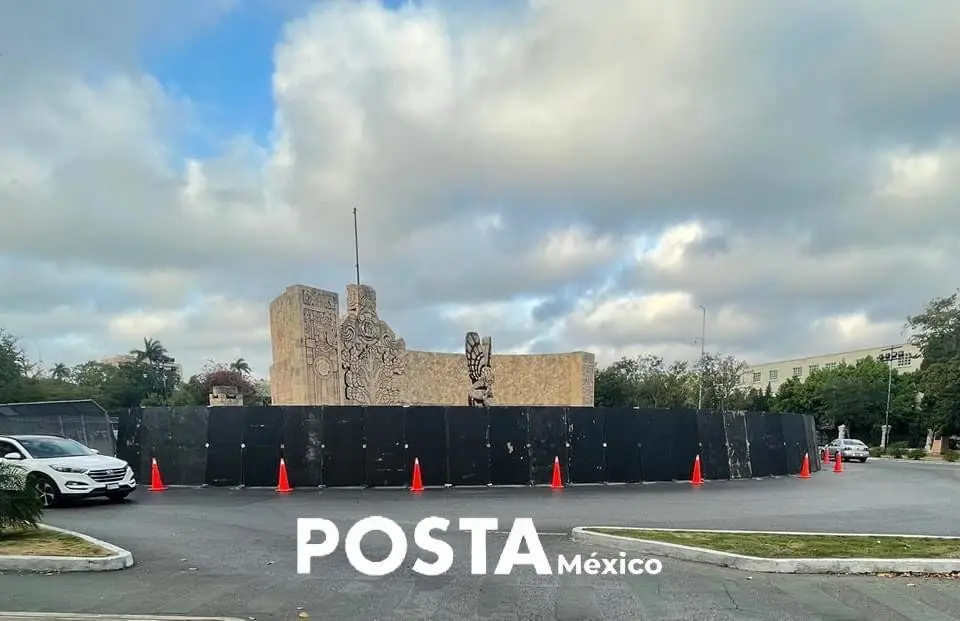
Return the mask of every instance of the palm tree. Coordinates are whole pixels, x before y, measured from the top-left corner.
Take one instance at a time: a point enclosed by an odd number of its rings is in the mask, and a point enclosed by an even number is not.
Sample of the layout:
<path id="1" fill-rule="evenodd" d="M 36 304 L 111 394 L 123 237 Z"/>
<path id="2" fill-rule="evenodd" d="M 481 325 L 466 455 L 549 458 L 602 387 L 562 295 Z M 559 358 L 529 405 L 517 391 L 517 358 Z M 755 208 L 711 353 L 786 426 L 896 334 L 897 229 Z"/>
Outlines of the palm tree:
<path id="1" fill-rule="evenodd" d="M 68 379 L 70 376 L 70 370 L 67 365 L 61 362 L 56 364 L 51 371 L 51 376 L 53 379 L 62 381 Z"/>
<path id="2" fill-rule="evenodd" d="M 135 356 L 136 362 L 140 363 L 146 361 L 152 364 L 160 363 L 164 361 L 168 358 L 166 349 L 158 340 L 150 338 L 144 338 L 144 346 L 142 350 L 135 349 L 130 351 L 131 355 Z"/>
<path id="3" fill-rule="evenodd" d="M 243 375 L 247 375 L 251 373 L 251 369 L 250 365 L 246 362 L 244 358 L 238 358 L 237 360 L 230 364 L 230 369 L 234 371 Z"/>

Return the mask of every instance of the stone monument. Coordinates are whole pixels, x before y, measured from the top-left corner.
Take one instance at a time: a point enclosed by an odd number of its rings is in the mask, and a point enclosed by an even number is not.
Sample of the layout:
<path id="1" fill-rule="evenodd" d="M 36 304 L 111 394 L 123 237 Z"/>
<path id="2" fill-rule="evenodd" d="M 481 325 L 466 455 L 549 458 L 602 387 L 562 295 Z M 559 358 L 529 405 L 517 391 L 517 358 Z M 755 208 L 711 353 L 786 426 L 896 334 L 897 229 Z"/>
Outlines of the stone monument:
<path id="1" fill-rule="evenodd" d="M 484 407 L 492 405 L 494 376 L 491 364 L 492 344 L 492 339 L 488 337 L 481 339 L 477 332 L 467 332 L 465 339 L 465 351 L 468 375 L 471 384 L 468 394 L 468 405 Z"/>
<path id="2" fill-rule="evenodd" d="M 347 314 L 340 326 L 341 365 L 344 373 L 344 405 L 394 405 L 400 403 L 401 381 L 405 367 L 405 344 L 403 339 L 397 339 L 393 330 L 377 316 L 375 291 L 371 287 L 363 285 L 349 285 L 347 289 Z"/>

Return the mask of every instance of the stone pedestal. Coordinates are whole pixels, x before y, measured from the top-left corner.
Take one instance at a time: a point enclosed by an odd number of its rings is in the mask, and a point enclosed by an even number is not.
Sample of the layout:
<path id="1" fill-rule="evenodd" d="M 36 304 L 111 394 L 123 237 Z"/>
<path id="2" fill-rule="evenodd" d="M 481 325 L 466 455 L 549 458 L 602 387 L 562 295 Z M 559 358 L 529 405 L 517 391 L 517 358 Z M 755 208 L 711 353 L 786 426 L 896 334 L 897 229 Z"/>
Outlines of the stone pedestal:
<path id="1" fill-rule="evenodd" d="M 237 388 L 232 386 L 213 386 L 209 398 L 209 406 L 244 406 L 243 396 Z"/>
<path id="2" fill-rule="evenodd" d="M 881 447 L 886 448 L 889 442 L 889 438 L 891 427 L 890 425 L 881 425 Z"/>

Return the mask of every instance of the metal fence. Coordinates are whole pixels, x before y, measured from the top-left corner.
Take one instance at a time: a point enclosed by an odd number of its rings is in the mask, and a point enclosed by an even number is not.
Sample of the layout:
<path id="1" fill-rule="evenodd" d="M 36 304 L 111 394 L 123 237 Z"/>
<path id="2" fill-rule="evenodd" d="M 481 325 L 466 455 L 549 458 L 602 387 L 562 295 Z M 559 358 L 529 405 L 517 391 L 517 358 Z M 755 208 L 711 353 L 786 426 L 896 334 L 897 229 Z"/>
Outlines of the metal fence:
<path id="1" fill-rule="evenodd" d="M 9 404 L 0 404 L 0 435 L 51 435 L 70 438 L 98 451 L 102 454 L 112 456 L 116 454 L 116 427 L 105 409 L 93 400 L 79 400 L 75 401 L 56 401 Z"/>

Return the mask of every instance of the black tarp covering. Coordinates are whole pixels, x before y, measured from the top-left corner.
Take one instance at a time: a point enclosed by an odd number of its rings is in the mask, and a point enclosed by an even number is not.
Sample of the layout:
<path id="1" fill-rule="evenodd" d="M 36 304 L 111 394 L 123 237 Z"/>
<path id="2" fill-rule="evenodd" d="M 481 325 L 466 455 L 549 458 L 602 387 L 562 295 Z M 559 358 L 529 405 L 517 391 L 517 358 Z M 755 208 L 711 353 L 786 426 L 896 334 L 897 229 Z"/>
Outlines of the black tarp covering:
<path id="1" fill-rule="evenodd" d="M 568 458 L 569 478 L 572 483 L 603 483 L 606 479 L 606 471 L 604 459 L 604 419 L 605 409 L 582 407 L 577 408 L 569 408 L 567 412 L 567 438 L 569 443 Z"/>
<path id="2" fill-rule="evenodd" d="M 322 483 L 323 407 L 276 407 L 282 417 L 282 452 L 287 468 L 289 482 L 294 488 L 303 487 L 319 487 Z"/>
<path id="3" fill-rule="evenodd" d="M 209 415 L 208 434 L 207 465 L 205 479 L 207 484 L 213 486 L 235 486 L 243 484 L 243 442 L 245 419 L 245 408 L 237 406 L 208 408 Z"/>
<path id="4" fill-rule="evenodd" d="M 646 410 L 634 410 L 636 440 L 640 446 L 640 473 L 643 481 L 653 482 L 662 481 L 671 481 L 675 479 L 674 432 L 675 421 L 670 418 L 672 412 L 668 411 Z"/>
<path id="5" fill-rule="evenodd" d="M 518 407 L 495 407 L 489 409 L 490 479 L 494 485 L 527 485 L 530 481 L 529 449 L 528 445 L 529 433 L 526 409 Z"/>
<path id="6" fill-rule="evenodd" d="M 764 419 L 762 413 L 758 412 L 745 412 L 748 445 L 752 476 L 756 478 L 771 476 L 772 472 L 772 459 L 770 455 L 767 441 L 765 436 L 766 432 Z"/>
<path id="7" fill-rule="evenodd" d="M 719 412 L 704 410 L 696 413 L 697 419 L 699 443 L 703 477 L 708 480 L 730 479 L 730 466 L 726 442 L 726 437 L 724 421 L 724 415 Z"/>
<path id="8" fill-rule="evenodd" d="M 227 407 L 137 408 L 118 413 L 118 453 L 133 465 L 142 481 L 150 480 L 150 457 L 157 457 L 165 483 L 172 485 L 239 485 L 275 487 L 281 454 L 285 459 L 292 486 L 408 486 L 414 457 L 419 458 L 425 485 L 549 484 L 555 457 L 559 457 L 565 482 L 582 483 L 689 480 L 696 455 L 700 454 L 705 479 L 762 477 L 798 473 L 804 453 L 810 453 L 812 470 L 819 469 L 812 416 L 791 414 L 697 412 L 693 410 L 640 410 L 631 408 L 393 407 Z"/>
<path id="9" fill-rule="evenodd" d="M 775 415 L 780 419 L 782 425 L 782 434 L 785 445 L 785 462 L 787 471 L 793 473 L 799 472 L 802 466 L 803 457 L 806 450 L 806 432 L 802 417 L 790 414 Z"/>
<path id="10" fill-rule="evenodd" d="M 608 482 L 628 483 L 641 481 L 640 430 L 640 420 L 639 411 L 631 408 L 611 408 L 606 410 L 604 421 L 604 431 L 606 476 Z"/>
<path id="11" fill-rule="evenodd" d="M 243 407 L 243 429 L 242 484 L 251 487 L 276 487 L 278 483 L 279 469 L 283 431 L 283 412 L 271 407 Z"/>
<path id="12" fill-rule="evenodd" d="M 138 407 L 116 412 L 117 424 L 117 457 L 128 462 L 135 472 L 140 481 L 149 481 L 149 473 L 150 459 L 142 456 L 142 419 L 143 409 Z"/>
<path id="13" fill-rule="evenodd" d="M 404 408 L 407 449 L 407 465 L 411 469 L 414 459 L 419 459 L 422 481 L 425 486 L 441 486 L 447 483 L 448 454 L 447 449 L 446 409 L 442 407 L 414 406 Z"/>
<path id="14" fill-rule="evenodd" d="M 806 446 L 805 450 L 810 454 L 810 465 L 812 471 L 818 471 L 822 468 L 822 464 L 816 440 L 816 431 L 815 420 L 812 415 L 805 414 L 801 416 L 804 423 Z M 798 416 L 795 413 L 790 416 Z"/>
<path id="15" fill-rule="evenodd" d="M 768 451 L 768 458 L 770 461 L 770 474 L 774 476 L 782 476 L 788 474 L 787 452 L 784 437 L 782 419 L 783 415 L 776 413 L 763 413 L 761 417 L 763 421 L 765 431 L 764 436 Z M 799 468 L 792 472 L 799 472 Z"/>
<path id="16" fill-rule="evenodd" d="M 366 484 L 371 487 L 382 486 L 402 486 L 410 483 L 406 444 L 405 416 L 402 407 L 366 407 L 364 411 L 364 433 L 366 441 Z"/>
<path id="17" fill-rule="evenodd" d="M 689 481 L 692 477 L 695 460 L 700 451 L 697 410 L 661 410 L 657 412 L 665 422 L 664 428 L 671 430 L 673 438 L 674 475 L 675 479 L 681 481 Z"/>
<path id="18" fill-rule="evenodd" d="M 730 477 L 735 479 L 752 478 L 752 471 L 747 434 L 746 417 L 743 413 L 733 412 L 724 412 L 723 418 Z"/>
<path id="19" fill-rule="evenodd" d="M 447 420 L 449 444 L 449 483 L 453 485 L 467 486 L 486 485 L 490 482 L 490 449 L 488 445 L 488 411 L 484 408 L 465 407 L 447 408 Z"/>
<path id="20" fill-rule="evenodd" d="M 324 485 L 330 487 L 355 487 L 364 486 L 366 482 L 366 456 L 363 408 L 358 406 L 324 407 L 323 424 L 323 438 L 322 477 Z"/>
<path id="21" fill-rule="evenodd" d="M 141 413 L 141 435 L 142 451 L 146 457 L 146 464 L 139 476 L 145 482 L 150 482 L 150 459 L 156 457 L 163 481 L 167 485 L 200 485 L 206 482 L 206 478 L 208 411 L 205 406 L 172 408 L 168 407 L 154 407 L 144 408 Z"/>
<path id="22" fill-rule="evenodd" d="M 562 482 L 567 483 L 569 474 L 567 470 L 568 456 L 565 433 L 567 414 L 566 408 L 547 407 L 537 408 L 526 408 L 529 425 L 530 482 L 534 485 L 545 485 L 551 483 L 555 459 L 559 458 Z"/>

